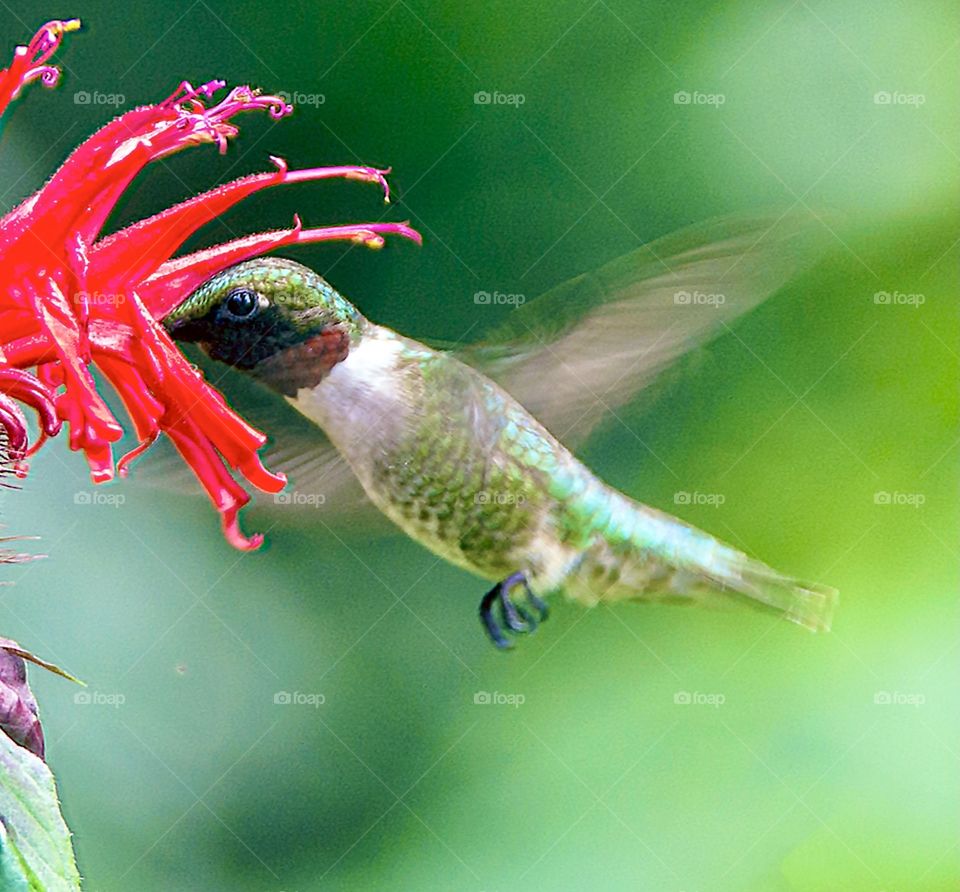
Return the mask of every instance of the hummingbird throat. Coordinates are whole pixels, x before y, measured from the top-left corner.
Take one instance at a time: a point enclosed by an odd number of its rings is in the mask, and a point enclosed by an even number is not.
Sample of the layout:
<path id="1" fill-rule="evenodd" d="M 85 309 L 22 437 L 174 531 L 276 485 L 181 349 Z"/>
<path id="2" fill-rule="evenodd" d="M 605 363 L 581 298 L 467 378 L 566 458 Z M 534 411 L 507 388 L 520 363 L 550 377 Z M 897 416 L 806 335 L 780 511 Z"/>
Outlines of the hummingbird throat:
<path id="1" fill-rule="evenodd" d="M 313 389 L 329 374 L 333 367 L 347 358 L 351 343 L 350 333 L 345 326 L 334 323 L 325 327 L 311 337 L 280 350 L 257 363 L 251 370 L 252 374 L 268 386 L 285 396 L 295 396 L 301 388 Z"/>

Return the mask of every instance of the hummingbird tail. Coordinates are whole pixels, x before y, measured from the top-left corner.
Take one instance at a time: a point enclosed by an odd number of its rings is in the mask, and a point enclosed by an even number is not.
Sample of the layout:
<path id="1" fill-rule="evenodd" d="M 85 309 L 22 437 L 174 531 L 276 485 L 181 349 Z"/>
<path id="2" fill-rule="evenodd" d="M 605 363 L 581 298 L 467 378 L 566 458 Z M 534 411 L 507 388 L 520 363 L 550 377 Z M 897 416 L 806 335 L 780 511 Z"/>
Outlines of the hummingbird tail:
<path id="1" fill-rule="evenodd" d="M 781 612 L 785 618 L 816 632 L 829 632 L 839 593 L 835 589 L 817 584 L 804 582 L 781 574 L 762 563 L 739 554 L 740 561 L 730 567 L 730 572 L 719 574 L 719 581 L 751 599 Z"/>
<path id="2" fill-rule="evenodd" d="M 740 595 L 753 603 L 779 612 L 784 618 L 817 632 L 829 631 L 838 594 L 835 589 L 790 577 L 703 532 L 668 515 L 637 503 L 618 493 L 610 493 L 612 511 L 600 541 L 587 551 L 569 590 L 574 598 L 585 603 L 633 598 L 678 600 L 716 606 L 731 600 L 731 595 Z"/>
<path id="3" fill-rule="evenodd" d="M 675 570 L 671 585 L 690 585 L 695 599 L 698 592 L 719 592 L 728 596 L 733 592 L 779 612 L 784 618 L 817 632 L 829 631 L 838 594 L 835 589 L 790 577 L 699 530 L 643 506 L 640 510 L 645 520 L 640 526 L 642 540 L 649 546 L 652 542 L 670 557 Z"/>

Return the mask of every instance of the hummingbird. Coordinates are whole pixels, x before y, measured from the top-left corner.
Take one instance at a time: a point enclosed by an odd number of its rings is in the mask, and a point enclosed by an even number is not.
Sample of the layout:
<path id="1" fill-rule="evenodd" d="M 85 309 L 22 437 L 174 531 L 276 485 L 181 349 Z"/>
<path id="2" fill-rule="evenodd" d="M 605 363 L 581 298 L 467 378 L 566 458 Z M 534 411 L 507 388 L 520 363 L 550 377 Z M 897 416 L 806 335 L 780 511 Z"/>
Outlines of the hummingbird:
<path id="1" fill-rule="evenodd" d="M 747 599 L 814 631 L 829 630 L 836 590 L 792 578 L 677 518 L 633 499 L 605 483 L 572 453 L 572 446 L 654 380 L 675 358 L 729 328 L 728 323 L 778 290 L 800 268 L 809 234 L 808 222 L 785 215 L 723 218 L 664 237 L 526 303 L 517 296 L 477 292 L 476 303 L 511 302 L 516 305 L 502 330 L 479 345 L 449 349 L 422 343 L 372 321 L 314 270 L 291 260 L 272 256 L 243 262 L 210 278 L 163 320 L 174 340 L 196 343 L 211 358 L 239 370 L 282 397 L 323 433 L 357 478 L 370 501 L 402 531 L 441 558 L 494 584 L 479 601 L 479 617 L 491 641 L 500 648 L 512 646 L 507 634 L 532 631 L 548 614 L 547 599 L 558 591 L 586 606 L 626 599 Z"/>

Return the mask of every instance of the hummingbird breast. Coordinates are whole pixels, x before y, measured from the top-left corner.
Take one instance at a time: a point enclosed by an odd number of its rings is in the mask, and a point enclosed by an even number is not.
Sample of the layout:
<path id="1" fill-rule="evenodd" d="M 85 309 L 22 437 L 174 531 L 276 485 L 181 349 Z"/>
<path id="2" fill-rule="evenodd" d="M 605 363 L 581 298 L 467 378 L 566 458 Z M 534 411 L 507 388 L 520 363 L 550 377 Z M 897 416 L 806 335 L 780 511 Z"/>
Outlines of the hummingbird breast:
<path id="1" fill-rule="evenodd" d="M 291 403 L 322 427 L 352 468 L 372 501 L 410 536 L 446 560 L 487 578 L 500 579 L 522 567 L 535 578 L 559 578 L 578 556 L 575 548 L 558 540 L 554 532 L 556 499 L 550 494 L 552 475 L 558 468 L 573 474 L 589 473 L 516 402 L 491 381 L 456 358 L 371 324 L 351 352 L 315 389 L 301 389 Z"/>

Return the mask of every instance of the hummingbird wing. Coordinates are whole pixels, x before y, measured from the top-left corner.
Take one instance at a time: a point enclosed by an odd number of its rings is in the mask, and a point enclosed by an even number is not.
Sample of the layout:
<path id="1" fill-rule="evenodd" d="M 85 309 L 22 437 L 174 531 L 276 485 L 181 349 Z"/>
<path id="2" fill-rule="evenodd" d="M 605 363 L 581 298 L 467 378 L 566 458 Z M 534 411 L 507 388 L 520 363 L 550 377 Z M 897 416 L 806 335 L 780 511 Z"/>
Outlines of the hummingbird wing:
<path id="1" fill-rule="evenodd" d="M 455 350 L 458 357 L 495 380 L 566 444 L 574 445 L 584 440 L 603 418 L 631 400 L 679 356 L 729 330 L 732 321 L 770 296 L 816 257 L 817 235 L 824 233 L 818 216 L 789 213 L 723 217 L 672 233 L 608 263 L 595 272 L 579 276 L 518 307 L 485 342 Z"/>
<path id="2" fill-rule="evenodd" d="M 389 523 L 369 501 L 352 471 L 320 428 L 307 419 L 282 399 L 247 375 L 210 360 L 197 350 L 190 348 L 192 361 L 202 368 L 209 382 L 224 394 L 230 404 L 252 425 L 268 435 L 268 443 L 262 454 L 266 466 L 271 470 L 286 473 L 289 483 L 283 493 L 273 495 L 256 493 L 255 503 L 275 516 L 284 516 L 300 511 L 318 519 L 326 519 L 329 513 L 335 513 L 339 521 L 345 518 L 361 522 L 366 532 L 374 525 L 390 528 Z M 131 469 L 131 479 L 137 482 L 175 492 L 200 495 L 203 491 L 195 477 L 169 442 L 162 438 Z"/>

